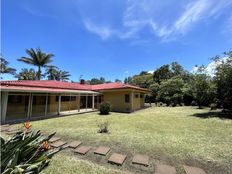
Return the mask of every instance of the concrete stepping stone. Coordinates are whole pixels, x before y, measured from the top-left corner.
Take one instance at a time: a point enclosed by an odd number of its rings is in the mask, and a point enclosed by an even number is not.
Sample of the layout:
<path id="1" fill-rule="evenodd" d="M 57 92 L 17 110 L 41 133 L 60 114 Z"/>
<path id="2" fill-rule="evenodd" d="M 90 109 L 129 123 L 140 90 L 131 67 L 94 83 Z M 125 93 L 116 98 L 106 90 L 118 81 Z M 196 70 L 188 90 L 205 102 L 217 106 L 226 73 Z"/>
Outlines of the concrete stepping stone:
<path id="1" fill-rule="evenodd" d="M 73 141 L 69 143 L 68 144 L 67 146 L 71 148 L 76 148 L 83 143 L 80 141 Z"/>
<path id="2" fill-rule="evenodd" d="M 9 135 L 15 134 L 19 131 L 15 130 L 10 130 L 12 131 L 6 131 L 5 133 Z"/>
<path id="3" fill-rule="evenodd" d="M 51 146 L 57 148 L 62 146 L 68 143 L 60 140 L 58 141 L 56 141 L 51 144 Z"/>
<path id="4" fill-rule="evenodd" d="M 195 167 L 188 166 L 184 166 L 184 171 L 185 169 L 186 174 L 206 174 L 206 173 L 203 169 Z"/>
<path id="5" fill-rule="evenodd" d="M 157 166 L 156 164 L 155 170 L 155 174 L 177 174 L 175 167 L 167 165 L 159 164 Z"/>
<path id="6" fill-rule="evenodd" d="M 1 127 L 1 131 L 8 131 L 10 128 L 11 127 Z"/>
<path id="7" fill-rule="evenodd" d="M 52 143 L 61 139 L 62 138 L 57 137 L 53 137 L 48 141 L 51 143 Z"/>
<path id="8" fill-rule="evenodd" d="M 89 146 L 79 146 L 81 147 L 77 147 L 74 151 L 74 152 L 84 155 L 91 149 Z"/>
<path id="9" fill-rule="evenodd" d="M 134 156 L 132 160 L 132 163 L 135 164 L 147 166 L 149 166 L 149 156 L 145 155 L 142 155 L 138 154 Z"/>
<path id="10" fill-rule="evenodd" d="M 110 148 L 109 147 L 101 146 L 97 148 L 94 152 L 95 154 L 104 155 L 105 156 L 110 150 Z"/>
<path id="11" fill-rule="evenodd" d="M 6 125 L 2 125 L 0 126 L 1 128 L 4 127 L 10 127 L 10 125 L 8 124 L 4 124 Z"/>
<path id="12" fill-rule="evenodd" d="M 117 153 L 113 153 L 108 160 L 109 163 L 113 164 L 122 165 L 124 162 L 126 158 L 126 155 L 119 154 Z"/>
<path id="13" fill-rule="evenodd" d="M 14 131 L 18 131 L 20 129 L 13 128 L 9 128 L 7 131 L 9 132 Z"/>

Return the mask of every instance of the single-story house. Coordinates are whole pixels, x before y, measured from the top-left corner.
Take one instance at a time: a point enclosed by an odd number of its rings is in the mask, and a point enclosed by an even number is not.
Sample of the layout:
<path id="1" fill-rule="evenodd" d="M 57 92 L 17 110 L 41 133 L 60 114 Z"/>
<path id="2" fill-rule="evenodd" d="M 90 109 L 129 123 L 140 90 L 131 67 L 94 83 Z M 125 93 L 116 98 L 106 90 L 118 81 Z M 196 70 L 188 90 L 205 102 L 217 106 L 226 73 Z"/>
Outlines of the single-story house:
<path id="1" fill-rule="evenodd" d="M 1 89 L 1 122 L 7 122 L 27 120 L 31 120 L 40 118 L 44 118 L 52 116 L 73 114 L 91 111 L 99 109 L 99 105 L 104 101 L 109 101 L 112 105 L 112 111 L 123 112 L 132 112 L 144 107 L 144 97 L 146 93 L 149 93 L 149 90 L 127 84 L 119 83 L 109 83 L 94 85 L 85 84 L 83 80 L 79 83 L 75 83 L 47 80 L 34 81 L 26 80 L 21 81 L 0 81 Z"/>

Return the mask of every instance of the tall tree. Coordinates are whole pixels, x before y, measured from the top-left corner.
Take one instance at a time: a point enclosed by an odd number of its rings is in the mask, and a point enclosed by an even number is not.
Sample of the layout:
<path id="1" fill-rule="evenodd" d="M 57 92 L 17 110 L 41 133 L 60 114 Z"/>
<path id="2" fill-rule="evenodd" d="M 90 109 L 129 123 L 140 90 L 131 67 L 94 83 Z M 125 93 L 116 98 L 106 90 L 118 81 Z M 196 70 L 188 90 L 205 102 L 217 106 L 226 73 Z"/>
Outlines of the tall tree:
<path id="1" fill-rule="evenodd" d="M 104 77 L 100 77 L 99 79 L 97 78 L 92 78 L 90 81 L 91 86 L 92 85 L 97 84 L 101 84 L 106 83 L 106 81 Z"/>
<path id="2" fill-rule="evenodd" d="M 184 87 L 184 83 L 182 79 L 179 77 L 173 77 L 167 80 L 163 81 L 162 81 L 159 87 L 159 89 L 157 97 L 160 101 L 164 102 L 169 105 L 172 104 L 174 106 L 183 102 L 183 93 L 182 88 Z"/>
<path id="3" fill-rule="evenodd" d="M 23 68 L 19 73 L 14 76 L 17 78 L 19 79 L 17 80 L 36 80 L 37 78 L 37 74 L 35 70 L 31 68 L 32 69 Z"/>
<path id="4" fill-rule="evenodd" d="M 132 84 L 132 82 L 133 78 L 130 76 L 128 78 L 127 76 L 124 80 L 124 83 L 127 84 Z"/>
<path id="5" fill-rule="evenodd" d="M 215 80 L 217 91 L 217 98 L 224 109 L 228 109 L 232 110 L 232 50 L 225 52 L 223 57 L 227 57 L 223 59 L 219 57 L 218 56 L 214 57 L 215 64 L 217 65 L 216 70 L 215 76 Z"/>
<path id="6" fill-rule="evenodd" d="M 58 81 L 68 81 L 70 76 L 72 76 L 68 73 L 70 72 L 60 70 L 57 72 L 56 79 Z"/>
<path id="7" fill-rule="evenodd" d="M 156 83 L 160 84 L 162 82 L 160 81 L 166 80 L 172 77 L 172 73 L 170 69 L 169 70 L 169 65 L 167 64 L 168 65 L 164 65 L 154 71 L 153 75 L 153 79 Z"/>
<path id="8" fill-rule="evenodd" d="M 51 61 L 52 63 L 52 58 L 54 55 L 50 53 L 46 54 L 47 53 L 41 52 L 43 51 L 39 48 L 35 50 L 32 48 L 30 49 L 26 49 L 26 53 L 27 53 L 29 57 L 22 57 L 17 60 L 23 62 L 24 62 L 24 63 L 36 66 L 38 67 L 37 76 L 38 80 L 42 79 L 41 78 L 41 74 L 42 72 L 41 68 L 46 67 Z"/>
<path id="9" fill-rule="evenodd" d="M 184 74 L 184 68 L 177 62 L 172 62 L 171 65 L 171 69 L 173 76 L 180 76 Z"/>
<path id="10" fill-rule="evenodd" d="M 115 79 L 115 82 L 121 83 L 122 81 L 119 79 Z"/>
<path id="11" fill-rule="evenodd" d="M 46 75 L 47 75 L 48 80 L 56 80 L 56 79 L 58 72 L 58 68 L 57 67 L 52 65 L 48 65 L 46 68 L 45 76 Z"/>
<path id="12" fill-rule="evenodd" d="M 15 75 L 16 71 L 17 70 L 8 66 L 9 64 L 9 62 L 5 60 L 2 56 L 1 54 L 0 60 L 0 64 L 1 62 L 0 67 L 0 73 L 3 74 L 10 74 Z"/>
<path id="13" fill-rule="evenodd" d="M 206 72 L 205 68 L 202 64 L 202 66 L 197 67 L 197 71 L 195 73 L 193 77 L 192 84 L 192 88 L 193 94 L 199 108 L 202 108 L 203 104 L 207 102 L 209 95 L 210 84 L 209 83 L 209 77 Z"/>
<path id="14" fill-rule="evenodd" d="M 131 84 L 132 83 L 134 85 L 144 88 L 149 88 L 150 86 L 153 82 L 153 75 L 148 73 L 147 74 L 143 73 L 142 75 L 140 72 L 140 75 L 137 75 L 133 76 Z"/>

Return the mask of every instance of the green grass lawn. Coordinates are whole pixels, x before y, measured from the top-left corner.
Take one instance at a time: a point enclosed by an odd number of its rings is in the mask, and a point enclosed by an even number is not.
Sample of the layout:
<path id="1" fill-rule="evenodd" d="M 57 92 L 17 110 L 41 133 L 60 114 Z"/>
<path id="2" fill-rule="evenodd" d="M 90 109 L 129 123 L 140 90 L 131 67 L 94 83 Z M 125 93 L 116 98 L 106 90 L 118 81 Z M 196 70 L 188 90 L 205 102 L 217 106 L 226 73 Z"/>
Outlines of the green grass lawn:
<path id="1" fill-rule="evenodd" d="M 134 153 L 148 154 L 152 160 L 152 163 L 163 163 L 173 165 L 178 169 L 179 173 L 183 173 L 182 164 L 187 164 L 202 167 L 210 173 L 228 173 L 232 172 L 232 120 L 216 118 L 201 118 L 192 115 L 197 114 L 202 115 L 209 112 L 209 108 L 203 109 L 198 109 L 194 107 L 153 107 L 130 114 L 112 113 L 107 116 L 100 116 L 97 112 L 50 119 L 32 122 L 33 129 L 39 129 L 48 132 L 57 132 L 57 135 L 66 140 L 74 139 L 83 141 L 86 144 L 96 147 L 100 145 L 106 145 L 112 147 L 114 151 L 126 153 L 130 159 Z M 118 173 L 114 170 L 110 169 L 108 164 L 96 165 L 99 162 L 93 163 L 81 160 L 68 152 L 62 152 L 56 156 L 49 167 L 44 171 L 48 173 L 64 173 L 63 169 L 68 173 Z M 97 124 L 101 123 L 106 121 L 110 122 L 110 133 L 105 135 L 97 133 L 98 128 Z M 135 171 L 130 167 L 122 167 L 122 171 Z M 116 166 L 112 169 L 118 169 Z M 97 167 L 90 167 L 93 165 Z M 91 161 L 91 155 L 89 161 Z"/>

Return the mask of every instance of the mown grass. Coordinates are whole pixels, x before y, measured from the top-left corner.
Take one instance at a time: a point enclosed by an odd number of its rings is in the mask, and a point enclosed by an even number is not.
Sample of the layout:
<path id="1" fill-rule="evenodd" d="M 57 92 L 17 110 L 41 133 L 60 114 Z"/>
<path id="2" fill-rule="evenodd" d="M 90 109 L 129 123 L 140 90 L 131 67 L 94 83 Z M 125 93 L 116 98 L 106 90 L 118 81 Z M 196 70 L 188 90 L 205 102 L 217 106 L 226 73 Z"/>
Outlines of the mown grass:
<path id="1" fill-rule="evenodd" d="M 210 109 L 198 109 L 194 107 L 177 107 L 173 108 L 167 107 L 153 107 L 148 109 L 142 110 L 131 114 L 113 113 L 107 116 L 100 116 L 97 112 L 50 119 L 32 122 L 33 129 L 39 129 L 48 132 L 57 132 L 57 135 L 66 140 L 71 139 L 77 139 L 96 146 L 101 145 L 107 145 L 119 151 L 130 154 L 140 153 L 147 154 L 153 159 L 162 163 L 169 163 L 176 166 L 180 164 L 189 164 L 205 168 L 212 173 L 217 173 L 217 171 L 222 171 L 222 173 L 230 173 L 232 169 L 232 120 L 216 118 L 199 118 L 192 115 L 208 113 Z M 110 122 L 110 133 L 105 135 L 97 133 L 98 128 L 97 124 L 101 123 L 106 121 Z M 56 165 L 64 160 L 56 158 L 55 163 L 48 168 L 58 168 L 62 171 L 62 165 Z M 73 165 L 79 165 L 80 161 L 75 161 L 73 158 L 69 160 L 74 160 Z M 94 172 L 87 165 L 88 173 Z M 66 158 L 70 158 L 68 155 Z"/>
<path id="2" fill-rule="evenodd" d="M 62 152 L 60 152 L 52 158 L 52 160 L 48 168 L 47 168 L 42 172 L 45 174 L 89 174 L 125 174 L 125 172 L 121 172 L 117 170 L 111 169 L 83 160 L 81 160 L 77 158 L 71 154 L 67 155 L 66 153 Z"/>

